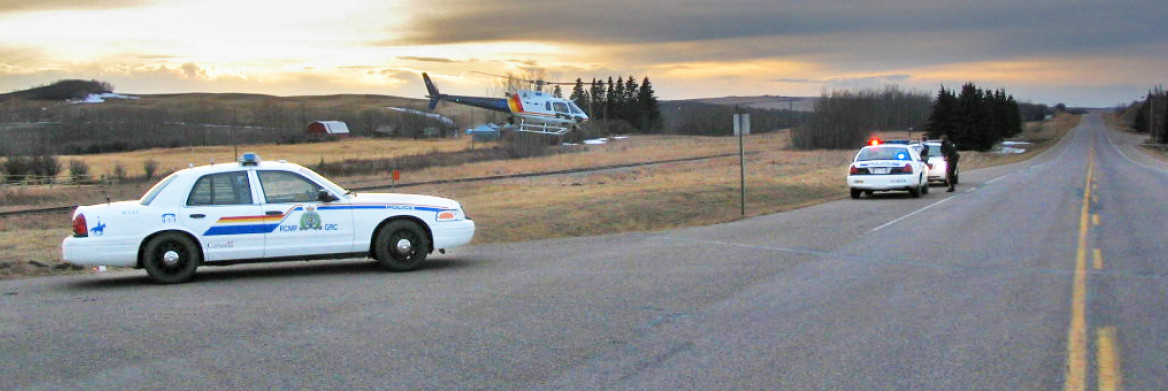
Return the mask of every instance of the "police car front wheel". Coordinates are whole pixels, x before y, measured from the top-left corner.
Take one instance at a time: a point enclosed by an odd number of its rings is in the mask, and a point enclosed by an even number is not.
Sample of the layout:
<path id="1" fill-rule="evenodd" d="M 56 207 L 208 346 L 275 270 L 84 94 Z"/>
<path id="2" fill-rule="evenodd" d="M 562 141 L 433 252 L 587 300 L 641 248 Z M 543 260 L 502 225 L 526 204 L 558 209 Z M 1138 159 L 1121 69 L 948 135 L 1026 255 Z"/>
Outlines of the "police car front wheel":
<path id="1" fill-rule="evenodd" d="M 374 254 L 380 266 L 393 271 L 408 271 L 414 269 L 425 260 L 430 245 L 429 240 L 423 229 L 417 223 L 406 220 L 396 220 L 387 224 L 379 231 L 374 244 Z"/>

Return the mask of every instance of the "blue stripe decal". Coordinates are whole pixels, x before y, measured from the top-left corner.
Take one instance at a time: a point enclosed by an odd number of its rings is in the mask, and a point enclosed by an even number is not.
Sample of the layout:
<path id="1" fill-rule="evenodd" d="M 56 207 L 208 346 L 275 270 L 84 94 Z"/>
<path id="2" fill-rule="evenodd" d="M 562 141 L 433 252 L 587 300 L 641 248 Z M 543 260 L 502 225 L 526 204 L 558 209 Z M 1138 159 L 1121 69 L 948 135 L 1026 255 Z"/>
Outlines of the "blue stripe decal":
<path id="1" fill-rule="evenodd" d="M 273 232 L 295 212 L 304 210 L 303 206 L 297 205 L 285 213 L 281 221 L 276 223 L 263 223 L 257 224 L 235 225 L 212 226 L 202 235 L 207 236 L 217 236 L 251 234 L 264 234 Z M 379 210 L 408 210 L 438 213 L 444 211 L 456 211 L 457 209 L 408 205 L 398 205 L 391 204 L 387 205 L 350 205 L 318 206 L 317 210 L 356 210 L 360 209 Z"/>
<path id="2" fill-rule="evenodd" d="M 279 223 L 274 224 L 259 224 L 245 225 L 221 226 L 211 227 L 203 236 L 218 236 L 227 235 L 250 234 L 257 234 L 273 232 L 279 225 Z"/>

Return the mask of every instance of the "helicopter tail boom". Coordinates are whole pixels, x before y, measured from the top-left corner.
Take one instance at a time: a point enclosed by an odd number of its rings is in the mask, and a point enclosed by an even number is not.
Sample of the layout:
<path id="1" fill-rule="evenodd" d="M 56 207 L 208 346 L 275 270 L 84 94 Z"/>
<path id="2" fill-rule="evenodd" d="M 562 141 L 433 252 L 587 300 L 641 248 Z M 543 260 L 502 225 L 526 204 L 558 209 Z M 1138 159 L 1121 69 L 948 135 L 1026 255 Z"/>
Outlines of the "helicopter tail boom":
<path id="1" fill-rule="evenodd" d="M 428 106 L 429 110 L 434 110 L 442 96 L 438 90 L 429 77 L 427 73 L 423 72 L 422 75 L 427 89 L 429 94 L 428 97 L 430 98 Z"/>

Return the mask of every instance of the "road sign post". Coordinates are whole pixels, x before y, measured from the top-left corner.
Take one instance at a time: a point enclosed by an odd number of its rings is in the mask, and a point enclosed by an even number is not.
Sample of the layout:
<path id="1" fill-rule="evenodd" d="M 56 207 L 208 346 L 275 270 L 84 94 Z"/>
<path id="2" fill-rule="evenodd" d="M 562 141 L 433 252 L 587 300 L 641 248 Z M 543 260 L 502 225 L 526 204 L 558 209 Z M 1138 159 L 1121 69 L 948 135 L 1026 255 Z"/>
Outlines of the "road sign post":
<path id="1" fill-rule="evenodd" d="M 741 114 L 734 114 L 734 134 L 738 136 L 740 160 L 740 215 L 745 217 L 745 163 L 744 140 L 744 135 L 750 133 L 750 117 L 746 112 Z"/>

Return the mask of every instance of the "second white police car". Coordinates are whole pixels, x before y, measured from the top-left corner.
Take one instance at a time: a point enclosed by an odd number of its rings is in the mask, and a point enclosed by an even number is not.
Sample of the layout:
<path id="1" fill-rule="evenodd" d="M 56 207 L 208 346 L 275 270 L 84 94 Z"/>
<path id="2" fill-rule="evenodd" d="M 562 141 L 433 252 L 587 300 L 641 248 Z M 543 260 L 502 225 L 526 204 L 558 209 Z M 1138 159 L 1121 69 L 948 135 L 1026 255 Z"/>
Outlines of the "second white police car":
<path id="1" fill-rule="evenodd" d="M 307 168 L 292 163 L 263 161 L 249 152 L 238 163 L 213 165 L 179 170 L 160 181 L 139 200 L 78 207 L 73 216 L 73 236 L 65 239 L 62 246 L 64 260 L 75 265 L 144 268 L 151 277 L 162 283 L 180 283 L 192 278 L 198 266 L 250 262 L 373 257 L 385 268 L 401 272 L 415 268 L 432 252 L 470 243 L 476 227 L 457 201 L 437 197 L 402 194 L 351 193 Z"/>
<path id="2" fill-rule="evenodd" d="M 914 198 L 928 193 L 928 164 L 922 161 L 916 149 L 908 145 L 894 144 L 883 144 L 875 141 L 872 145 L 865 146 L 857 153 L 847 175 L 847 182 L 852 198 L 860 198 L 861 194 L 870 195 L 874 192 L 893 191 L 906 191 Z"/>

